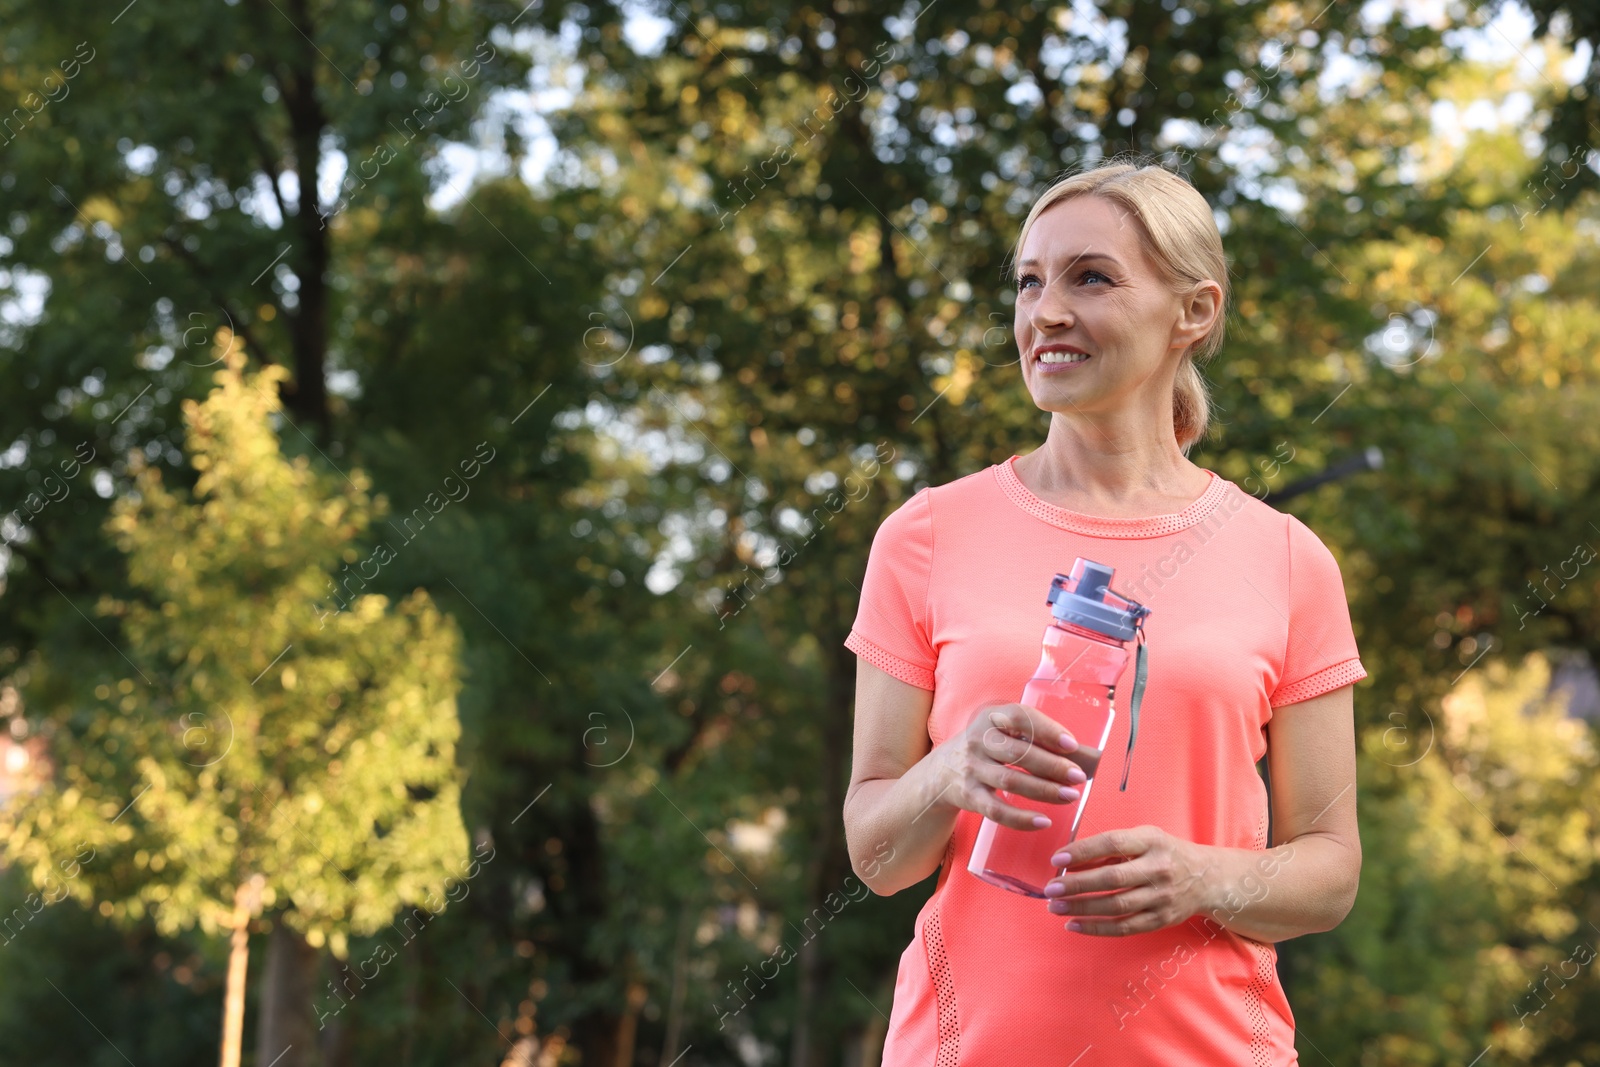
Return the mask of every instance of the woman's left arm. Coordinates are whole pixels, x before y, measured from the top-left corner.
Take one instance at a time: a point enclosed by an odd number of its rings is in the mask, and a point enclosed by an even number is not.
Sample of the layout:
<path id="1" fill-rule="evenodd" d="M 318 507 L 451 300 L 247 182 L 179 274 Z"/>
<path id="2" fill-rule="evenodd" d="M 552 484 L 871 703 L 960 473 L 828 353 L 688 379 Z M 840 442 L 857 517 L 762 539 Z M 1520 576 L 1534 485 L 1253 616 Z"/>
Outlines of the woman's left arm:
<path id="1" fill-rule="evenodd" d="M 1046 886 L 1049 911 L 1072 917 L 1067 928 L 1105 937 L 1147 932 L 1204 915 L 1244 937 L 1269 943 L 1332 929 L 1347 915 L 1355 900 L 1361 863 L 1356 811 L 1356 775 L 1352 685 L 1274 711 L 1268 753 L 1276 838 L 1284 843 L 1263 851 L 1197 844 L 1177 838 L 1155 826 L 1143 826 L 1091 835 L 1061 850 L 1055 860 L 1069 870 Z M 1108 860 L 1113 862 L 1089 870 L 1073 869 Z"/>

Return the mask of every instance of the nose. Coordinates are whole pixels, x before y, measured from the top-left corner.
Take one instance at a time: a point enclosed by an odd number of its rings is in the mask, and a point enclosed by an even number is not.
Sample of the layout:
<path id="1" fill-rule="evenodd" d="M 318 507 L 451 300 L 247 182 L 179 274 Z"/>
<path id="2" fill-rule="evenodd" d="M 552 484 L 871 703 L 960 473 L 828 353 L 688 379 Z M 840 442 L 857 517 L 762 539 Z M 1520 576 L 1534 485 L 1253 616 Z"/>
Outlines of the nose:
<path id="1" fill-rule="evenodd" d="M 1059 276 L 1047 277 L 1028 310 L 1031 325 L 1038 331 L 1051 331 L 1070 328 L 1075 322 L 1070 296 Z"/>

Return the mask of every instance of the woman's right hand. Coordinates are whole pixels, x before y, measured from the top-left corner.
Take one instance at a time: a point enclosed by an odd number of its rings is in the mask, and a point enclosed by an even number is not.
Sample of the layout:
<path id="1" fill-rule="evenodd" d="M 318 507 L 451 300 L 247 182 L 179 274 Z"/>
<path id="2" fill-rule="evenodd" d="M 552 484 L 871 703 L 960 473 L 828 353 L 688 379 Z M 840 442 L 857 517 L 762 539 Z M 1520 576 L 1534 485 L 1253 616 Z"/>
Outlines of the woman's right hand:
<path id="1" fill-rule="evenodd" d="M 1041 802 L 1063 804 L 1079 800 L 1082 786 L 1094 772 L 1101 754 L 1095 748 L 1079 745 L 1070 732 L 1033 707 L 1015 703 L 982 707 L 965 730 L 945 742 L 935 751 L 940 761 L 938 800 L 957 808 L 972 811 L 1002 825 L 1022 830 L 1042 829 L 1050 823 L 1045 816 L 1005 803 L 996 792 L 1000 790 Z"/>

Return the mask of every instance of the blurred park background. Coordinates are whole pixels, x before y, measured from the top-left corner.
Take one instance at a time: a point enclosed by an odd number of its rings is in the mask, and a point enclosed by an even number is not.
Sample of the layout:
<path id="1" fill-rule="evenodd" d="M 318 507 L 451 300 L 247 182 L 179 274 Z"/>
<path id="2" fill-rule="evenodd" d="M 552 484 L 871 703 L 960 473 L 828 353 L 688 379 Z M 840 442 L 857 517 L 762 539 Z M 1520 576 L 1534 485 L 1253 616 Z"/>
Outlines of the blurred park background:
<path id="1" fill-rule="evenodd" d="M 1136 150 L 1188 175 L 1213 204 L 1234 268 L 1228 340 L 1209 370 L 1221 417 L 1192 458 L 1308 522 L 1340 559 L 1368 678 L 1357 687 L 1365 865 L 1356 909 L 1337 930 L 1279 946 L 1303 1064 L 1600 1063 L 1600 866 L 1596 862 L 1600 532 L 1600 16 L 1587 0 L 1500 3 L 1285 0 L 565 3 L 482 0 L 0 0 L 0 846 L 0 1064 L 170 1066 L 219 1062 L 232 959 L 250 1067 L 488 1065 L 869 1067 L 879 1061 L 898 959 L 930 885 L 876 899 L 851 876 L 842 833 L 856 659 L 843 648 L 874 529 L 911 494 L 1038 446 L 1046 427 L 1019 380 L 1004 262 L 1026 207 L 1062 169 Z M 1361 469 L 1302 493 L 1283 490 L 1339 464 Z"/>

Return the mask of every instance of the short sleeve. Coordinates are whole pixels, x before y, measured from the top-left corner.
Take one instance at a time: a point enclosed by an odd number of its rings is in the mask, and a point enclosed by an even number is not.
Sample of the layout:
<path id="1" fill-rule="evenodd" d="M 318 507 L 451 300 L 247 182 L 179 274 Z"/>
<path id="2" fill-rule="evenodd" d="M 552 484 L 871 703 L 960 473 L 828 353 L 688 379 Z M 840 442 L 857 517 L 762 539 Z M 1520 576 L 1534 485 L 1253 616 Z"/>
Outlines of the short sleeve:
<path id="1" fill-rule="evenodd" d="M 1269 702 L 1274 708 L 1307 700 L 1361 680 L 1367 675 L 1359 660 L 1345 592 L 1337 561 L 1317 536 L 1299 520 L 1288 515 L 1288 596 L 1289 612 L 1287 641 L 1279 683 Z"/>
<path id="2" fill-rule="evenodd" d="M 937 656 L 931 638 L 927 606 L 934 548 L 930 489 L 924 488 L 888 516 L 877 530 L 870 551 L 856 618 L 844 644 L 850 651 L 889 674 L 918 688 L 933 690 Z"/>

